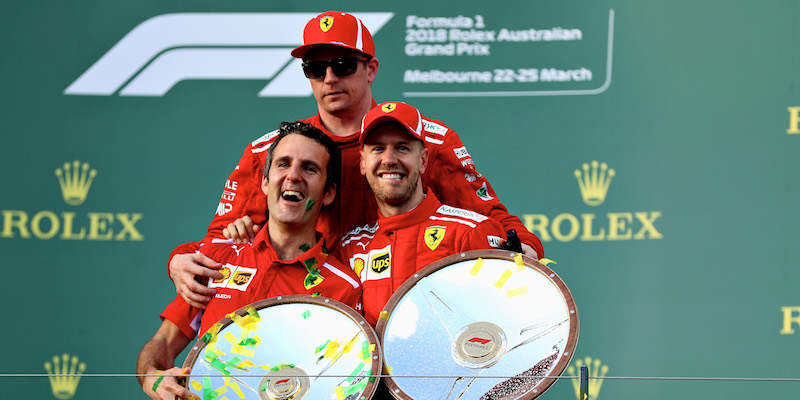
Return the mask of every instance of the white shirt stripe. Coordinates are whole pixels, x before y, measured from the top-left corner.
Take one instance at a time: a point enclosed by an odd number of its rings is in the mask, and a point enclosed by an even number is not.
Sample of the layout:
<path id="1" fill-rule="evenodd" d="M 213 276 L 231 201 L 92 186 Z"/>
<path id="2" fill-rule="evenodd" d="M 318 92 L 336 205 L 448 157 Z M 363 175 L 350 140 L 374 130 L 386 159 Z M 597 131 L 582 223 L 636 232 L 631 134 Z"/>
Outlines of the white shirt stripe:
<path id="1" fill-rule="evenodd" d="M 476 227 L 476 224 L 460 219 L 455 218 L 443 217 L 430 216 L 429 219 L 436 220 L 441 220 L 455 222 L 463 224 L 471 227 L 474 228 Z"/>
<path id="2" fill-rule="evenodd" d="M 330 264 L 326 262 L 322 265 L 326 268 L 352 285 L 355 290 L 359 287 L 359 283 L 357 282 L 348 275 Z"/>

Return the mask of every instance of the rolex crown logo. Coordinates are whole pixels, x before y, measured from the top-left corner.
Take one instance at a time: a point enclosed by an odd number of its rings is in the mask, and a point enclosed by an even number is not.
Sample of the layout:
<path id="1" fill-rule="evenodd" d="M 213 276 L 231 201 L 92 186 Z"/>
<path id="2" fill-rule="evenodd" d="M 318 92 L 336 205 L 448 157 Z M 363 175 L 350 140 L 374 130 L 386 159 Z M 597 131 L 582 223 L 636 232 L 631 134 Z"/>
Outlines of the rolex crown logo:
<path id="1" fill-rule="evenodd" d="M 92 182 L 97 173 L 95 169 L 89 170 L 89 163 L 82 163 L 78 160 L 74 160 L 71 164 L 68 162 L 64 163 L 63 168 L 57 168 L 54 173 L 58 178 L 62 193 L 63 198 L 66 203 L 70 205 L 81 205 L 85 200 Z"/>
<path id="2" fill-rule="evenodd" d="M 584 163 L 581 170 L 575 170 L 574 173 L 577 179 L 583 200 L 587 205 L 594 206 L 600 205 L 604 202 L 611 180 L 615 175 L 615 169 L 609 169 L 606 163 L 598 163 L 598 161 L 591 161 L 591 170 L 589 164 Z"/>
<path id="3" fill-rule="evenodd" d="M 585 357 L 583 360 L 577 359 L 573 365 L 567 368 L 567 372 L 569 375 L 576 376 L 579 374 L 580 368 L 584 365 L 588 367 L 588 376 L 590 377 L 588 391 L 588 396 L 581 397 L 580 383 L 578 379 L 572 379 L 572 381 L 576 396 L 578 400 L 595 400 L 598 396 L 603 382 L 608 370 L 608 366 L 602 365 L 601 360 L 589 357 Z"/>
<path id="4" fill-rule="evenodd" d="M 45 369 L 50 376 L 51 389 L 55 397 L 63 400 L 70 399 L 75 395 L 80 378 L 80 374 L 82 374 L 86 368 L 86 364 L 82 362 L 80 364 L 77 356 L 70 356 L 65 353 L 61 357 L 53 356 L 52 363 L 48 361 L 44 363 Z"/>

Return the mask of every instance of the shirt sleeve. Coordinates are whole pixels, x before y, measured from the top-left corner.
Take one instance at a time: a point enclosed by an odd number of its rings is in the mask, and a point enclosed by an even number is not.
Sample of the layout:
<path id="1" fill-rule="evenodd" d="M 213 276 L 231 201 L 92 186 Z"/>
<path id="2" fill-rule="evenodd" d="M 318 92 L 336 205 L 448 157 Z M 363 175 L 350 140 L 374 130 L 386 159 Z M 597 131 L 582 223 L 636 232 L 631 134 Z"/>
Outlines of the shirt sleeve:
<path id="1" fill-rule="evenodd" d="M 162 320 L 166 319 L 174 323 L 187 338 L 192 339 L 197 335 L 202 314 L 201 310 L 190 306 L 182 297 L 178 296 L 164 309 L 160 316 Z"/>
<path id="2" fill-rule="evenodd" d="M 522 242 L 532 246 L 540 259 L 544 254 L 542 243 L 536 235 L 527 230 L 518 217 L 510 214 L 507 209 L 499 200 L 494 190 L 485 177 L 478 173 L 474 162 L 463 143 L 455 132 L 437 121 L 433 121 L 434 129 L 440 128 L 447 133 L 427 135 L 430 129 L 426 130 L 426 145 L 430 150 L 428 167 L 424 177 L 423 184 L 430 188 L 442 203 L 474 211 L 490 217 L 502 225 L 501 237 L 505 239 L 507 230 L 514 229 Z"/>

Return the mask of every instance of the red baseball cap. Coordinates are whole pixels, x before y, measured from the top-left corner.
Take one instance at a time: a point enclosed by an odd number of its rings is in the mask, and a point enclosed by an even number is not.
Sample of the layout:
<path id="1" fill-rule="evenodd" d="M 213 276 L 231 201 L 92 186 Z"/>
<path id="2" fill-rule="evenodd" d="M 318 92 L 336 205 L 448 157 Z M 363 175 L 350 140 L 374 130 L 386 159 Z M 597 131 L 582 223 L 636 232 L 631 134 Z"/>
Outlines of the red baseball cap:
<path id="1" fill-rule="evenodd" d="M 421 115 L 416 108 L 406 103 L 398 101 L 389 101 L 380 104 L 370 110 L 364 117 L 362 121 L 362 127 L 359 139 L 360 144 L 363 145 L 367 136 L 372 128 L 385 121 L 395 121 L 401 125 L 415 138 L 424 142 L 422 131 L 423 127 Z"/>
<path id="2" fill-rule="evenodd" d="M 304 58 L 307 52 L 315 47 L 323 45 L 333 45 L 358 51 L 370 57 L 374 57 L 375 50 L 373 38 L 368 30 L 361 20 L 348 13 L 337 11 L 328 11 L 315 17 L 306 24 L 303 34 L 303 45 L 299 46 L 292 50 L 291 55 L 297 58 Z"/>

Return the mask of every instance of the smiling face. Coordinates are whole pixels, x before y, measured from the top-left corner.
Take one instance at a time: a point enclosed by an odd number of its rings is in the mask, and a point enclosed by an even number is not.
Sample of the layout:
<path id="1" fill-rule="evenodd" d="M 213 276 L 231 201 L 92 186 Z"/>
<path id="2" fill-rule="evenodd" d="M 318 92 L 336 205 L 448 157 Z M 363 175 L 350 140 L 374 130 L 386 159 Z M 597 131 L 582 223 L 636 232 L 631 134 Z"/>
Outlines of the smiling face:
<path id="1" fill-rule="evenodd" d="M 389 216 L 396 215 L 411 210 L 423 201 L 424 195 L 421 179 L 421 174 L 425 172 L 428 159 L 428 150 L 424 148 L 423 144 L 398 123 L 392 122 L 384 122 L 374 127 L 365 139 L 361 154 L 361 172 L 366 178 L 376 197 L 377 202 L 382 215 Z"/>
<path id="2" fill-rule="evenodd" d="M 346 76 L 337 76 L 329 66 L 323 79 L 309 79 L 320 113 L 335 115 L 345 114 L 357 111 L 359 120 L 368 111 L 372 104 L 371 84 L 377 74 L 378 60 L 373 58 L 367 61 L 359 61 L 356 72 Z M 336 46 L 319 46 L 309 51 L 303 61 L 327 61 L 342 57 L 359 57 L 364 55 L 356 51 Z"/>
<path id="3" fill-rule="evenodd" d="M 321 207 L 333 202 L 336 189 L 334 184 L 326 190 L 327 167 L 330 157 L 325 147 L 314 140 L 299 134 L 289 134 L 277 143 L 273 155 L 268 175 L 262 179 L 262 189 L 267 197 L 270 224 L 281 224 L 297 229 L 314 227 Z M 309 208 L 309 201 L 313 202 Z"/>

